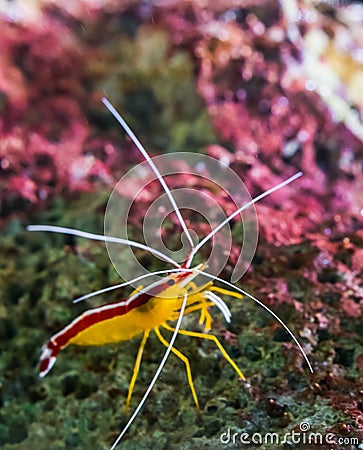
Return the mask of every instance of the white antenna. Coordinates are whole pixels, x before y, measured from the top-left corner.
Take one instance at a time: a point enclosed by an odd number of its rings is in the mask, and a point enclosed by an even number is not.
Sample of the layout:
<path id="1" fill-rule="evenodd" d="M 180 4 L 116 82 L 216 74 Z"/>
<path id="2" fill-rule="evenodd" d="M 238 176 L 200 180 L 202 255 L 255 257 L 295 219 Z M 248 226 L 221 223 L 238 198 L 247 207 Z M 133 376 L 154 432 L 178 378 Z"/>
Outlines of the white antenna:
<path id="1" fill-rule="evenodd" d="M 145 274 L 137 277 L 127 282 L 119 283 L 121 284 L 114 285 L 98 290 L 92 292 L 84 295 L 73 300 L 73 303 L 78 303 L 92 297 L 114 290 L 130 285 L 136 282 L 149 277 L 164 274 L 179 273 L 177 272 L 185 273 L 181 269 L 177 268 L 178 269 L 172 269 L 162 270 L 150 273 Z"/>
<path id="2" fill-rule="evenodd" d="M 194 268 L 192 270 L 210 279 L 218 281 L 223 284 L 227 285 L 227 286 L 236 290 L 242 294 L 248 297 L 262 307 L 272 315 L 284 328 L 292 338 L 298 347 L 304 358 L 308 366 L 311 373 L 313 373 L 313 369 L 311 364 L 306 354 L 301 345 L 293 333 L 282 320 L 278 317 L 276 313 L 275 313 L 263 303 L 259 300 L 247 292 L 231 283 L 213 275 Z"/>
<path id="3" fill-rule="evenodd" d="M 184 220 L 182 216 L 174 198 L 170 190 L 160 172 L 139 140 L 125 121 L 122 117 L 110 102 L 107 98 L 103 97 L 102 100 L 103 103 L 109 111 L 120 124 L 144 157 L 148 164 L 155 174 L 169 199 L 170 202 L 176 214 L 180 224 L 187 238 L 192 249 L 194 248 L 194 244 L 191 236 L 187 228 Z"/>
<path id="4" fill-rule="evenodd" d="M 35 232 L 39 231 L 59 233 L 63 234 L 72 235 L 89 239 L 101 241 L 126 245 L 133 247 L 139 248 L 148 252 L 170 263 L 176 267 L 181 267 L 180 265 L 168 256 L 161 252 L 148 246 L 138 242 L 126 239 L 104 235 L 100 235 L 82 231 L 80 230 L 69 228 L 57 226 L 45 225 L 30 225 L 26 227 L 27 231 Z"/>
<path id="5" fill-rule="evenodd" d="M 189 258 L 192 259 L 202 246 L 207 242 L 223 227 L 235 217 L 243 211 L 252 205 L 265 197 L 287 185 L 303 175 L 303 172 L 299 172 L 294 175 L 286 180 L 264 192 L 247 203 L 241 207 L 229 216 L 214 229 L 204 238 L 199 242 L 197 246 L 193 249 Z"/>

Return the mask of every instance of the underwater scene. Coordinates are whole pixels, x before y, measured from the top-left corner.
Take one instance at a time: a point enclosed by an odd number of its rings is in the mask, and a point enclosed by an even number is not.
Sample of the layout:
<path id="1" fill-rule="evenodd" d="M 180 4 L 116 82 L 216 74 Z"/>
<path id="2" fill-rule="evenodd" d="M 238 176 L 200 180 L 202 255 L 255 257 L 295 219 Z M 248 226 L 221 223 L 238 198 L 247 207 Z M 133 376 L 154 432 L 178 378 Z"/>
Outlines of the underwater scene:
<path id="1" fill-rule="evenodd" d="M 320 0 L 29 0 L 0 1 L 0 449 L 9 450 L 153 449 L 158 450 L 288 449 L 363 450 L 363 3 L 358 1 Z"/>

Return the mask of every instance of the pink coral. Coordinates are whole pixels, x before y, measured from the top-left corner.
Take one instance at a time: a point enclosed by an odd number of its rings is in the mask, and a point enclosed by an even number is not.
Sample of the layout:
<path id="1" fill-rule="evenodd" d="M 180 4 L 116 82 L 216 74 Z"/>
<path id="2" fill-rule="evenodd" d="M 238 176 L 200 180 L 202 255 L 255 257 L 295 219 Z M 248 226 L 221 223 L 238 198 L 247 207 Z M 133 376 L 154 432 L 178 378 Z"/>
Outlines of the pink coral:
<path id="1" fill-rule="evenodd" d="M 34 203 L 42 201 L 50 195 L 65 188 L 71 190 L 90 190 L 92 185 L 91 176 L 109 179 L 110 175 L 109 168 L 100 160 L 85 153 L 85 148 L 92 135 L 91 126 L 87 123 L 79 104 L 86 99 L 86 90 L 81 86 L 85 79 L 85 63 L 81 60 L 87 57 L 87 52 L 81 52 L 81 45 L 64 21 L 58 20 L 50 14 L 43 13 L 41 17 L 41 26 L 31 23 L 21 25 L 2 21 L 2 37 L 0 45 L 0 90 L 3 94 L 3 113 L 0 122 L 1 143 L 0 150 L 1 173 L 0 178 L 0 191 L 4 199 L 10 192 L 13 197 L 19 196 Z"/>

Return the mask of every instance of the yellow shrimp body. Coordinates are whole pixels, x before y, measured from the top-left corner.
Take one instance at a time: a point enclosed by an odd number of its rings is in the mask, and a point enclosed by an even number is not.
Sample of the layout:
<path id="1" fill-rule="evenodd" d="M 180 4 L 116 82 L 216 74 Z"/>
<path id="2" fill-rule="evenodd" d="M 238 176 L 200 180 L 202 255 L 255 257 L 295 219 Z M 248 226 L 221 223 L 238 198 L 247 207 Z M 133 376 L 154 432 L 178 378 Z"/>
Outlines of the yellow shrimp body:
<path id="1" fill-rule="evenodd" d="M 168 288 L 164 291 L 162 296 L 151 297 L 146 303 L 128 310 L 126 302 L 120 302 L 113 304 L 105 305 L 99 308 L 92 309 L 86 312 L 69 325 L 73 327 L 77 327 L 77 322 L 87 324 L 87 316 L 99 315 L 98 320 L 91 325 L 84 328 L 68 341 L 67 345 L 71 344 L 82 345 L 104 345 L 110 343 L 115 343 L 129 340 L 146 330 L 150 330 L 161 325 L 172 317 L 175 312 L 180 308 L 181 301 L 177 298 L 185 292 L 185 288 L 181 288 L 177 286 L 173 286 Z M 136 295 L 135 302 L 142 295 Z M 102 316 L 108 317 L 102 320 Z M 191 300 L 196 296 L 194 295 Z"/>
<path id="2" fill-rule="evenodd" d="M 41 360 L 40 376 L 45 376 L 53 366 L 60 350 L 71 344 L 88 346 L 89 345 L 102 345 L 129 340 L 138 335 L 144 333 L 139 349 L 125 407 L 128 408 L 138 372 L 143 351 L 149 334 L 153 330 L 162 344 L 168 347 L 168 343 L 160 333 L 160 326 L 169 331 L 175 331 L 167 322 L 177 320 L 184 298 L 186 299 L 184 314 L 200 311 L 200 324 L 204 323 L 207 332 L 211 327 L 212 321 L 208 308 L 215 304 L 211 299 L 214 291 L 240 298 L 240 294 L 215 287 L 212 282 L 207 283 L 198 287 L 192 280 L 205 265 L 199 265 L 196 272 L 191 269 L 185 273 L 167 276 L 164 280 L 144 289 L 140 287 L 132 293 L 128 299 L 118 302 L 111 303 L 86 311 L 58 333 L 54 335 L 43 349 Z M 190 336 L 213 340 L 224 356 L 241 378 L 245 378 L 236 364 L 229 356 L 215 335 L 184 330 L 179 330 L 178 333 Z M 171 351 L 183 361 L 186 367 L 188 380 L 197 409 L 199 410 L 199 405 L 192 377 L 188 358 L 179 351 L 173 347 Z"/>

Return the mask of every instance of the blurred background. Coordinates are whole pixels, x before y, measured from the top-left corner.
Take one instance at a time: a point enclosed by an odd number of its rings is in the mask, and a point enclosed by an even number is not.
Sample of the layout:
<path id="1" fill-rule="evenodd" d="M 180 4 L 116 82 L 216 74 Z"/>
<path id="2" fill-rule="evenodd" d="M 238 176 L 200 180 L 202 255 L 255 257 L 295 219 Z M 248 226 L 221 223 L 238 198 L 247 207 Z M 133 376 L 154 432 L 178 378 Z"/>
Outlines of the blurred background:
<path id="1" fill-rule="evenodd" d="M 177 346 L 189 357 L 203 413 L 197 416 L 181 362 L 171 357 L 149 400 L 119 448 L 136 449 L 226 449 L 219 436 L 229 428 L 238 433 L 275 432 L 281 435 L 299 429 L 300 422 L 309 421 L 312 431 L 359 439 L 335 445 L 335 449 L 359 449 L 363 438 L 363 318 L 363 174 L 363 7 L 360 2 L 297 0 L 165 0 L 0 1 L 0 297 L 0 447 L 6 450 L 109 448 L 127 419 L 123 408 L 139 340 L 101 348 L 70 348 L 61 353 L 54 369 L 45 379 L 38 379 L 38 358 L 42 344 L 84 310 L 98 302 L 72 306 L 73 298 L 121 281 L 109 260 L 104 246 L 68 236 L 27 233 L 25 225 L 41 223 L 73 227 L 102 234 L 105 205 L 114 185 L 126 171 L 143 160 L 100 101 L 104 94 L 113 102 L 152 155 L 184 151 L 211 155 L 235 170 L 254 197 L 300 170 L 305 173 L 298 181 L 256 205 L 260 232 L 256 256 L 240 285 L 273 309 L 297 334 L 314 366 L 315 374 L 310 374 L 299 352 L 279 324 L 247 300 L 229 302 L 234 319 L 228 328 L 217 313 L 213 329 L 245 374 L 248 384 L 240 383 L 213 345 L 179 337 Z M 155 371 L 164 351 L 153 339 L 146 348 L 133 402 L 134 408 Z M 142 240 L 140 227 L 149 199 L 141 197 L 134 207 L 129 230 L 132 239 Z M 237 261 L 241 228 L 238 222 L 231 225 L 235 243 L 224 276 L 228 277 Z M 174 245 L 181 228 L 172 216 L 162 229 L 163 240 Z M 203 222 L 188 216 L 188 225 L 201 235 L 209 232 Z M 143 264 L 151 270 L 161 269 L 161 263 L 140 253 Z M 128 294 L 127 290 L 99 298 L 98 303 L 116 300 Z M 220 191 L 218 197 L 225 212 L 232 210 L 231 200 Z M 171 180 L 171 187 L 184 187 L 187 178 Z M 286 448 L 311 448 L 300 442 Z M 155 185 L 151 194 L 158 196 L 162 190 Z M 187 325 L 198 329 L 197 319 Z M 130 195 L 132 186 L 119 195 Z M 332 448 L 325 442 L 320 448 Z"/>

